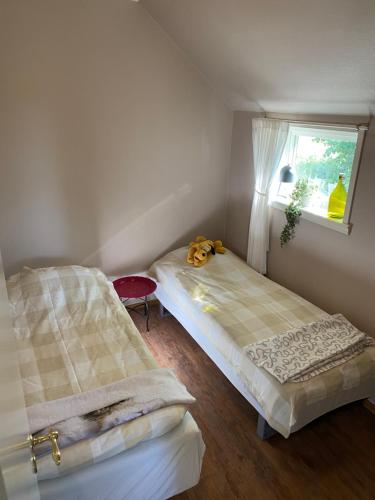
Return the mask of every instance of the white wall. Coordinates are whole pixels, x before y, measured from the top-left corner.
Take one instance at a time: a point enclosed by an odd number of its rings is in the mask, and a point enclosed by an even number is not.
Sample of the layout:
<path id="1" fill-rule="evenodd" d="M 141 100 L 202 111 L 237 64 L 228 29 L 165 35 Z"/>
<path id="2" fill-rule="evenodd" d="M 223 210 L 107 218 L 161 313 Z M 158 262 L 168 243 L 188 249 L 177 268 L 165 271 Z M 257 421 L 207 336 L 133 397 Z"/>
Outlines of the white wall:
<path id="1" fill-rule="evenodd" d="M 106 272 L 116 274 L 144 269 L 159 255 L 201 233 L 214 238 L 224 238 L 232 114 L 220 101 L 201 75 L 139 4 L 124 0 L 66 0 L 59 2 L 44 0 L 16 0 L 2 3 L 0 22 L 0 54 L 1 68 L 0 97 L 0 244 L 7 274 L 15 272 L 23 265 L 41 266 L 69 263 L 80 263 L 102 267 Z"/>
<path id="2" fill-rule="evenodd" d="M 246 260 L 251 209 L 253 197 L 254 177 L 252 145 L 252 118 L 264 116 L 264 113 L 237 111 L 233 115 L 233 120 L 230 175 L 229 184 L 229 193 L 227 215 L 227 220 L 226 241 L 234 252 Z"/>

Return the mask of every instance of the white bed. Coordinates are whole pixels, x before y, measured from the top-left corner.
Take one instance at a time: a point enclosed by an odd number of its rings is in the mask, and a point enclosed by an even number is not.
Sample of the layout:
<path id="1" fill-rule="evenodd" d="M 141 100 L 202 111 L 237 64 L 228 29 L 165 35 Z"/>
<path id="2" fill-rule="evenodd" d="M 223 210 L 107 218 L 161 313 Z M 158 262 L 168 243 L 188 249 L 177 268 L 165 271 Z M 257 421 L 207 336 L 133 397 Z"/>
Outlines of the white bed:
<path id="1" fill-rule="evenodd" d="M 199 480 L 202 461 L 205 449 L 200 430 L 191 415 L 187 413 L 181 423 L 171 431 L 158 438 L 140 444 L 120 454 L 99 463 L 81 469 L 68 475 L 53 479 L 39 481 L 41 500 L 80 500 L 84 499 L 97 500 L 109 499 L 114 500 L 162 500 L 173 496 L 197 484 Z"/>
<path id="2" fill-rule="evenodd" d="M 150 373 L 149 377 L 158 370 L 156 363 L 112 286 L 100 271 L 75 266 L 34 270 L 26 268 L 8 280 L 8 291 L 17 342 L 26 406 L 30 415 L 37 408 L 50 405 L 63 398 L 69 399 L 94 392 L 104 386 L 108 387 L 123 380 L 132 380 L 143 373 Z M 56 465 L 50 453 L 42 452 L 37 458 L 39 487 L 42 499 L 137 499 L 166 499 L 198 483 L 205 448 L 200 431 L 185 405 L 172 404 L 158 407 L 149 413 L 86 438 L 81 438 L 61 449 L 61 465 Z"/>
<path id="3" fill-rule="evenodd" d="M 314 419 L 340 406 L 353 401 L 370 397 L 375 394 L 375 347 L 369 347 L 362 354 L 340 366 L 336 367 L 305 382 L 281 384 L 264 370 L 255 366 L 246 354 L 243 347 L 257 341 L 326 316 L 325 312 L 290 291 L 255 272 L 229 250 L 226 254 L 213 256 L 206 265 L 196 269 L 185 262 L 187 248 L 181 248 L 170 253 L 153 264 L 149 274 L 159 282 L 156 294 L 161 303 L 184 327 L 246 399 L 255 407 L 261 417 L 258 422 L 258 432 L 263 438 L 268 436 L 266 422 L 285 437 L 296 431 Z"/>

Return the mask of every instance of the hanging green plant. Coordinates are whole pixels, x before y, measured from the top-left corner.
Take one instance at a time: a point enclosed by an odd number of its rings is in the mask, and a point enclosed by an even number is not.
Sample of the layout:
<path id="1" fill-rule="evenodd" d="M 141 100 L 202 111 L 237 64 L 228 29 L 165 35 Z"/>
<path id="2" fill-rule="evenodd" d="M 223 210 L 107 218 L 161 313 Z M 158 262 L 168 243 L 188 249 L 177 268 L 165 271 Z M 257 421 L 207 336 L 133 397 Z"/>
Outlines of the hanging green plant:
<path id="1" fill-rule="evenodd" d="M 307 200 L 311 193 L 311 189 L 309 185 L 309 181 L 303 178 L 302 179 L 298 179 L 292 192 L 291 197 L 291 201 L 285 209 L 285 214 L 287 222 L 284 227 L 281 233 L 280 238 L 281 248 L 285 245 L 292 239 L 295 237 L 295 229 L 300 217 L 302 213 L 302 208 L 306 205 Z"/>

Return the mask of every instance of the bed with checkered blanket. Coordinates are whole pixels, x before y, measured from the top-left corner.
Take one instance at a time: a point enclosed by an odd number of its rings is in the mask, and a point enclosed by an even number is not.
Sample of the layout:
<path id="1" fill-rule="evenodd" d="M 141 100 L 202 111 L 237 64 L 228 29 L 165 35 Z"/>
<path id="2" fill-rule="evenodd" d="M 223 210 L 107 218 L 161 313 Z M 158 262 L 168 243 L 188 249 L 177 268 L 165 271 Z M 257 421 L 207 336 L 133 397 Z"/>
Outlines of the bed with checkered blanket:
<path id="1" fill-rule="evenodd" d="M 17 341 L 21 375 L 29 418 L 35 408 L 52 407 L 60 401 L 80 400 L 80 395 L 104 393 L 100 388 L 112 387 L 127 381 L 135 380 L 144 373 L 163 375 L 163 370 L 159 369 L 125 308 L 121 303 L 112 285 L 101 271 L 77 266 L 68 266 L 55 268 L 35 269 L 25 268 L 7 281 L 9 299 Z M 155 410 L 90 437 L 81 439 L 62 449 L 61 466 L 56 466 L 48 452 L 38 458 L 38 480 L 46 480 L 58 477 L 125 452 L 139 443 L 163 436 L 181 423 L 187 411 L 186 404 L 158 405 Z M 174 375 L 167 373 L 172 383 Z"/>
<path id="2" fill-rule="evenodd" d="M 282 384 L 264 369 L 255 365 L 246 353 L 248 346 L 296 328 L 328 317 L 327 313 L 287 289 L 252 270 L 246 263 L 228 250 L 224 255 L 214 255 L 204 267 L 196 268 L 186 263 L 187 248 L 179 248 L 152 264 L 149 274 L 158 281 L 157 296 L 166 308 L 171 312 L 196 340 L 224 373 L 274 429 L 286 437 L 320 415 L 347 403 L 375 395 L 375 347 L 366 347 L 362 353 L 342 364 L 303 382 Z"/>

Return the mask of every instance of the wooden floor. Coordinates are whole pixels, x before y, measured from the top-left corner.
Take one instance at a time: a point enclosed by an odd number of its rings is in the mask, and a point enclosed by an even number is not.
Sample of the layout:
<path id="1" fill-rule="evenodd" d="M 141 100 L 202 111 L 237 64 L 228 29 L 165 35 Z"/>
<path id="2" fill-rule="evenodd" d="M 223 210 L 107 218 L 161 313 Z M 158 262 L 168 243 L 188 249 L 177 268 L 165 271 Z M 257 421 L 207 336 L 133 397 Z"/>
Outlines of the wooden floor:
<path id="1" fill-rule="evenodd" d="M 278 435 L 263 443 L 256 435 L 257 414 L 177 321 L 173 317 L 160 319 L 157 307 L 151 307 L 150 332 L 146 333 L 144 319 L 135 313 L 131 315 L 160 366 L 172 368 L 198 401 L 190 410 L 201 429 L 207 449 L 204 459 L 201 480 L 197 486 L 175 498 L 181 500 L 251 499 L 324 500 L 375 499 L 375 416 L 360 403 L 348 405 L 318 419 L 286 440 Z"/>

